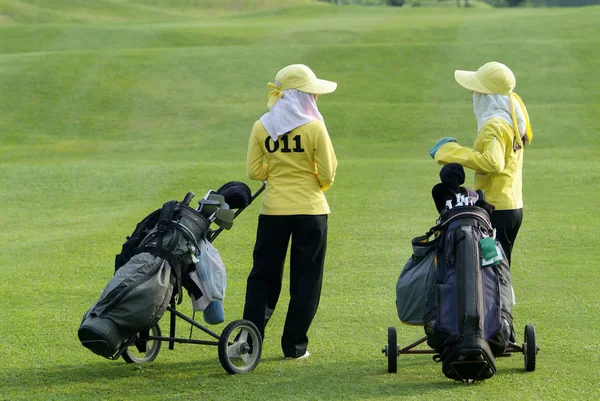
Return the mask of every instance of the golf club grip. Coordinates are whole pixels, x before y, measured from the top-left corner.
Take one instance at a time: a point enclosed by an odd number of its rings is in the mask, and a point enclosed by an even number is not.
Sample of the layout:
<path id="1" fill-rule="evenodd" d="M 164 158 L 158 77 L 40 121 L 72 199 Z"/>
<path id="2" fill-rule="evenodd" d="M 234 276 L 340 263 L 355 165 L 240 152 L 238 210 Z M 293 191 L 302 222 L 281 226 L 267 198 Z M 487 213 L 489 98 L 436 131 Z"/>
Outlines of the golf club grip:
<path id="1" fill-rule="evenodd" d="M 194 197 L 195 196 L 194 192 L 189 191 L 185 196 L 182 202 L 180 202 L 188 207 L 191 201 Z"/>

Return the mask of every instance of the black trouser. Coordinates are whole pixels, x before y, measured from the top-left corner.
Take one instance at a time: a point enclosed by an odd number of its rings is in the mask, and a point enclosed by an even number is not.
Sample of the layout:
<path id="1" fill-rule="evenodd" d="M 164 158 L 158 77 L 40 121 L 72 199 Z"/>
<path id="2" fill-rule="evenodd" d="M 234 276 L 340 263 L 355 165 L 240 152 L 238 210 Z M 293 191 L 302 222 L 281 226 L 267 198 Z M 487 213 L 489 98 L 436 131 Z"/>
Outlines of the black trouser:
<path id="1" fill-rule="evenodd" d="M 510 267 L 511 263 L 511 255 L 513 246 L 523 219 L 523 209 L 515 209 L 513 210 L 495 210 L 491 216 L 491 221 L 492 225 L 496 230 L 496 239 L 500 242 Z"/>
<path id="2" fill-rule="evenodd" d="M 260 215 L 259 219 L 255 246 L 253 255 L 254 263 L 248 278 L 244 311 L 244 318 L 253 322 L 258 328 L 263 338 L 265 328 L 275 309 L 281 290 L 284 266 L 289 240 L 291 236 L 290 272 L 290 300 L 281 341 L 283 352 L 286 357 L 298 357 L 305 354 L 308 342 L 307 332 L 317 311 L 320 298 L 327 238 L 327 215 L 294 215 L 282 216 Z"/>

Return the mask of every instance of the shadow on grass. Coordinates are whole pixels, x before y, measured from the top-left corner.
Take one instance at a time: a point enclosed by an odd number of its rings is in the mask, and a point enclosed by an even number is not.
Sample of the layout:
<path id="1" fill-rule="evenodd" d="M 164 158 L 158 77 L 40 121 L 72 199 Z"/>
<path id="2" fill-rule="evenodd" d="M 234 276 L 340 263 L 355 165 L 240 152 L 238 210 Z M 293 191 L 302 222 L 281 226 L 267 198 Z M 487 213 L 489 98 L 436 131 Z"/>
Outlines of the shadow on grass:
<path id="1" fill-rule="evenodd" d="M 155 362 L 141 366 L 114 362 L 85 363 L 76 365 L 59 365 L 12 371 L 12 377 L 3 383 L 4 391 L 12 395 L 11 399 L 36 399 L 42 387 L 45 394 L 60 397 L 66 395 L 78 399 L 105 393 L 105 399 L 127 399 L 147 396 L 170 399 L 175 391 L 184 398 L 203 396 L 213 400 L 222 399 L 258 399 L 262 400 L 303 399 L 351 400 L 377 398 L 402 394 L 427 398 L 423 394 L 442 389 L 452 389 L 456 384 L 447 380 L 438 372 L 434 375 L 427 369 L 420 370 L 419 366 L 423 366 L 423 361 L 407 361 L 400 367 L 396 375 L 387 374 L 384 362 L 374 364 L 370 361 L 360 362 L 288 361 L 271 357 L 261 361 L 256 370 L 247 374 L 228 375 L 217 361 L 203 364 L 199 363 Z M 224 388 L 228 391 L 220 394 Z"/>
<path id="2" fill-rule="evenodd" d="M 307 360 L 291 361 L 272 356 L 261 359 L 255 371 L 243 374 L 230 375 L 225 372 L 217 358 L 191 361 L 158 360 L 144 365 L 127 364 L 122 361 L 87 361 L 80 363 L 31 367 L 12 370 L 10 379 L 5 374 L 2 383 L 3 390 L 12 400 L 23 399 L 36 399 L 40 396 L 51 398 L 91 399 L 103 393 L 103 399 L 173 399 L 176 393 L 180 399 L 195 399 L 228 400 L 235 399 L 280 400 L 284 399 L 355 400 L 405 396 L 417 399 L 432 399 L 435 393 L 462 392 L 465 385 L 445 378 L 441 371 L 441 364 L 434 363 L 429 356 L 421 355 L 399 356 L 398 361 L 398 373 L 388 374 L 386 357 L 366 360 L 352 360 L 350 355 L 331 355 L 313 355 Z M 497 378 L 474 384 L 493 388 L 517 376 L 525 370 L 498 366 Z"/>

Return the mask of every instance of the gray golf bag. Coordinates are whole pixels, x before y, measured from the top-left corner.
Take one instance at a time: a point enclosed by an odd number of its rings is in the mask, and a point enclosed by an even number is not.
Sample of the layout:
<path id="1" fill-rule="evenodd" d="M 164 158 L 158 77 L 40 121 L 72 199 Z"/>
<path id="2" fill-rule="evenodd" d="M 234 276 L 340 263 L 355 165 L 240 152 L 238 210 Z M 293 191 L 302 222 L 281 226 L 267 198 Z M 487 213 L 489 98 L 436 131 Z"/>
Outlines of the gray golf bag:
<path id="1" fill-rule="evenodd" d="M 162 208 L 154 212 L 141 222 L 123 246 L 123 251 L 116 259 L 115 274 L 108 283 L 97 302 L 85 313 L 78 334 L 81 343 L 92 352 L 113 360 L 118 357 L 123 344 L 138 333 L 154 326 L 163 315 L 170 301 L 176 296 L 181 303 L 182 289 L 182 275 L 186 274 L 192 265 L 190 257 L 190 249 L 208 234 L 209 222 L 200 213 L 183 203 L 171 201 L 164 204 Z"/>

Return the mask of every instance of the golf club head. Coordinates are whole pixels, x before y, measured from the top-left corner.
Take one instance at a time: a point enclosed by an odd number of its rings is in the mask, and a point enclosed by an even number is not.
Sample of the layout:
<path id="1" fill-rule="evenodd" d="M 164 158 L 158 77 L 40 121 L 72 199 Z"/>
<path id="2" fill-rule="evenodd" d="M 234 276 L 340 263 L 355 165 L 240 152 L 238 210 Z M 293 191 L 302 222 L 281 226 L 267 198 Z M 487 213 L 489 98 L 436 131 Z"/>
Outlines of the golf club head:
<path id="1" fill-rule="evenodd" d="M 234 211 L 230 209 L 220 209 L 216 211 L 215 216 L 214 222 L 221 228 L 228 230 L 232 228 L 235 215 Z"/>
<path id="2" fill-rule="evenodd" d="M 216 201 L 220 202 L 219 203 L 219 207 L 221 207 L 225 204 L 225 200 L 223 196 L 215 193 L 212 193 L 208 195 L 207 200 Z"/>
<path id="3" fill-rule="evenodd" d="M 225 205 L 224 197 L 215 193 L 210 193 L 203 199 L 198 201 L 198 206 L 197 210 L 201 213 L 201 215 L 209 220 L 214 213 Z"/>
<path id="4" fill-rule="evenodd" d="M 220 203 L 217 201 L 202 199 L 202 200 L 198 201 L 198 206 L 197 211 L 204 217 L 208 219 L 220 208 Z"/>

